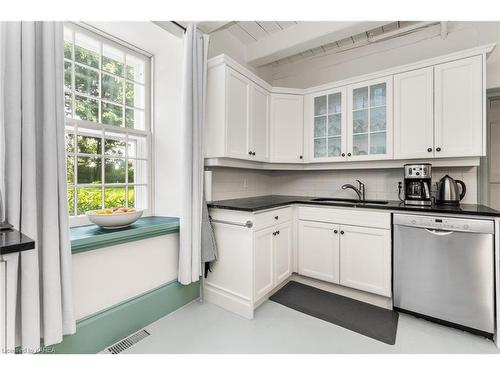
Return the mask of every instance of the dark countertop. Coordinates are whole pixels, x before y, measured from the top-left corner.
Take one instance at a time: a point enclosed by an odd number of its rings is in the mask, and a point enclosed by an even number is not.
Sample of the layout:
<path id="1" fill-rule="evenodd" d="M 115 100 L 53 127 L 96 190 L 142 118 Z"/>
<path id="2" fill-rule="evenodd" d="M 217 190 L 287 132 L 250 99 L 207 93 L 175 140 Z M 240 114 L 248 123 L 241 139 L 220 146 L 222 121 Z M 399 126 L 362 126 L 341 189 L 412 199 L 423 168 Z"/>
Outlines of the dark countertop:
<path id="1" fill-rule="evenodd" d="M 471 204 L 462 204 L 458 206 L 435 205 L 426 207 L 422 206 L 410 206 L 398 201 L 390 201 L 386 204 L 380 204 L 352 202 L 324 202 L 312 201 L 318 197 L 293 196 L 269 195 L 253 197 L 210 202 L 207 207 L 214 208 L 253 212 L 293 204 L 312 204 L 320 206 L 350 207 L 376 209 L 396 211 L 407 211 L 427 213 L 454 214 L 485 216 L 500 216 L 500 211 L 498 211 L 483 205 Z"/>
<path id="2" fill-rule="evenodd" d="M 0 254 L 6 254 L 18 252 L 28 250 L 35 249 L 35 243 L 33 240 L 22 233 L 14 229 L 8 229 L 0 231 Z"/>

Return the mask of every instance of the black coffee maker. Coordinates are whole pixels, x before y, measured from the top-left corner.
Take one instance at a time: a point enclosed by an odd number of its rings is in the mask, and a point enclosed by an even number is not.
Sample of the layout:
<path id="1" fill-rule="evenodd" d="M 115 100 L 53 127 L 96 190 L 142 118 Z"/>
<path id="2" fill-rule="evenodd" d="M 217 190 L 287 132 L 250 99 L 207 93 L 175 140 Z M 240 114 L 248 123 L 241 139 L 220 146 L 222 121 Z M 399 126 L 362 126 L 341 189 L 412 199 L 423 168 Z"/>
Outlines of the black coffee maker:
<path id="1" fill-rule="evenodd" d="M 407 205 L 427 206 L 432 204 L 430 188 L 431 184 L 432 171 L 431 170 L 432 166 L 428 163 L 422 164 L 404 164 L 404 182 L 405 194 L 404 203 Z"/>

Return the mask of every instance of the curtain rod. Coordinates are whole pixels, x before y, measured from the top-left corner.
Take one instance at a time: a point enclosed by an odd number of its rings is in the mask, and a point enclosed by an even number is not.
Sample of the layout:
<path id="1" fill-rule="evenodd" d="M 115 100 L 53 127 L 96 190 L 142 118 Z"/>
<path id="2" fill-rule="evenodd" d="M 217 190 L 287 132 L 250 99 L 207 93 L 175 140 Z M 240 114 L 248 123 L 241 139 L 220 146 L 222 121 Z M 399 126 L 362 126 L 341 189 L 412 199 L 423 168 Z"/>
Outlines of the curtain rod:
<path id="1" fill-rule="evenodd" d="M 183 30 L 184 34 L 186 31 L 186 27 L 182 26 L 182 25 L 175 21 L 169 21 L 172 23 Z"/>

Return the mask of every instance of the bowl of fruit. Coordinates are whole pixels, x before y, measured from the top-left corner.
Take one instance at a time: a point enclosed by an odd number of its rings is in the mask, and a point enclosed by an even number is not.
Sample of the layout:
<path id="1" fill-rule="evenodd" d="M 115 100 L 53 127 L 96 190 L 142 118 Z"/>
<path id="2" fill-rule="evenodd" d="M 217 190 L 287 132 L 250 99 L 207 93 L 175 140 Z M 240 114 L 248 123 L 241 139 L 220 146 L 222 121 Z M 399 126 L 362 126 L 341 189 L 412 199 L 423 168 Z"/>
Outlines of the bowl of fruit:
<path id="1" fill-rule="evenodd" d="M 122 228 L 127 226 L 133 223 L 141 217 L 144 211 L 133 208 L 119 207 L 115 207 L 111 208 L 89 211 L 86 212 L 86 215 L 90 221 L 99 226 L 106 229 Z"/>

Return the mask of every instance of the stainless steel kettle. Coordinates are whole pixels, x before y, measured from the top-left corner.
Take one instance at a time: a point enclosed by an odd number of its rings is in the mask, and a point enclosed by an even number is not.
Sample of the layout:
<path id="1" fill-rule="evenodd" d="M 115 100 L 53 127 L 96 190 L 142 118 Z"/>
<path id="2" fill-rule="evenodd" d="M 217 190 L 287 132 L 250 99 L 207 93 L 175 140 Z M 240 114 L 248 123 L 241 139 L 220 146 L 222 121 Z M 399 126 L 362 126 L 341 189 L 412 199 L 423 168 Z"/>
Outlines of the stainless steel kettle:
<path id="1" fill-rule="evenodd" d="M 460 180 L 455 180 L 448 175 L 446 175 L 438 182 L 437 189 L 437 196 L 436 200 L 438 204 L 455 205 L 459 205 L 460 200 L 462 200 L 466 193 L 466 186 L 464 182 Z M 458 186 L 459 184 L 461 187 L 461 193 Z"/>

